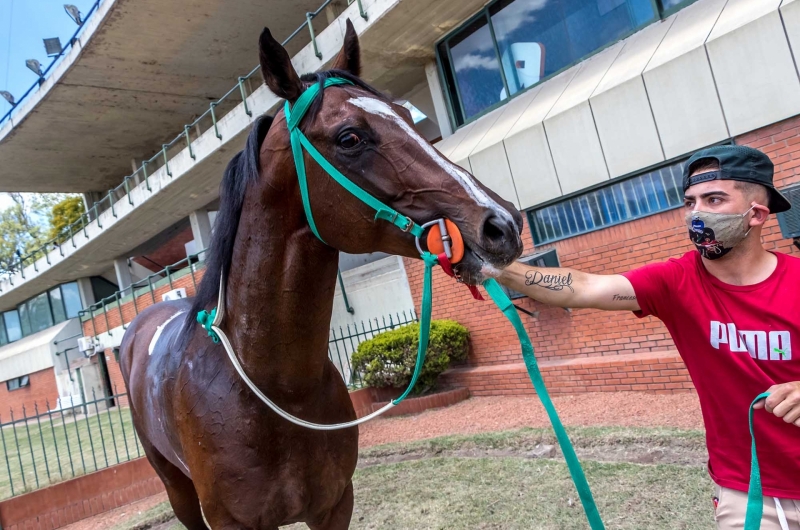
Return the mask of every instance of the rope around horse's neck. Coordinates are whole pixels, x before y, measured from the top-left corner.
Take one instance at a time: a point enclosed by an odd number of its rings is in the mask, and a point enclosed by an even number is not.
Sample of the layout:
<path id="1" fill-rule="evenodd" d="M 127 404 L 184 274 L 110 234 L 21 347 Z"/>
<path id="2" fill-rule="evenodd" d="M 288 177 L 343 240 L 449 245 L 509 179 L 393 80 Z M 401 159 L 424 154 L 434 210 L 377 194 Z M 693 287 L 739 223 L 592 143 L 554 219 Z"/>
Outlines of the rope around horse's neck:
<path id="1" fill-rule="evenodd" d="M 198 320 L 215 342 L 221 342 L 232 364 L 241 378 L 256 396 L 278 415 L 290 422 L 309 429 L 326 431 L 342 429 L 353 427 L 379 416 L 404 400 L 411 392 L 415 386 L 423 367 L 429 340 L 432 305 L 432 268 L 437 262 L 437 258 L 428 252 L 422 255 L 425 265 L 418 350 L 415 368 L 410 382 L 405 392 L 382 408 L 364 417 L 348 422 L 333 424 L 320 424 L 307 421 L 292 415 L 282 409 L 267 397 L 255 383 L 249 378 L 241 364 L 228 337 L 221 327 L 224 314 L 225 286 L 224 275 L 221 275 L 218 304 L 216 308 L 210 312 L 202 311 L 198 316 Z"/>

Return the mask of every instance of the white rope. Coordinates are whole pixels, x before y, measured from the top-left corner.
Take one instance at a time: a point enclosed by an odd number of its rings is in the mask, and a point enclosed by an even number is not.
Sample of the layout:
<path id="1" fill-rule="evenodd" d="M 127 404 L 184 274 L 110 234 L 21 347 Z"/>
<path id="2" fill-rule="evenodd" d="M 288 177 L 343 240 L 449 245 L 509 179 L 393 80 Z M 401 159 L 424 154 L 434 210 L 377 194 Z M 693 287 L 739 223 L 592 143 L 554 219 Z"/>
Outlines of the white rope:
<path id="1" fill-rule="evenodd" d="M 290 422 L 300 426 L 315 430 L 328 431 L 350 428 L 366 422 L 382 414 L 395 406 L 392 401 L 377 411 L 356 420 L 344 423 L 330 424 L 319 424 L 306 421 L 296 417 L 284 411 L 267 397 L 252 381 L 245 372 L 227 336 L 220 327 L 224 313 L 224 302 L 225 298 L 224 275 L 221 275 L 217 312 L 211 327 L 220 339 L 232 364 L 241 378 L 256 396 L 278 415 Z"/>
<path id="2" fill-rule="evenodd" d="M 780 525 L 782 530 L 789 530 L 789 526 L 783 509 L 779 497 L 773 497 L 775 504 L 776 510 Z"/>

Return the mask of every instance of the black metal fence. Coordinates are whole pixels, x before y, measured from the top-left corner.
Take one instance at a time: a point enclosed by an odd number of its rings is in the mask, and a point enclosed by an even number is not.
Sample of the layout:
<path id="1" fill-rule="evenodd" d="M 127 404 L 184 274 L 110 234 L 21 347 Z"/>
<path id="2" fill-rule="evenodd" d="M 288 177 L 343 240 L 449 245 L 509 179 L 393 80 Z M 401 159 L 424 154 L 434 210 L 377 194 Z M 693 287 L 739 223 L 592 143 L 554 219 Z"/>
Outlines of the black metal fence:
<path id="1" fill-rule="evenodd" d="M 352 355 L 358 348 L 360 343 L 372 338 L 379 333 L 419 321 L 417 316 L 413 309 L 391 315 L 360 322 L 360 325 L 355 323 L 346 325 L 345 328 L 338 326 L 338 333 L 335 328 L 331 328 L 329 341 L 328 352 L 329 357 L 340 372 L 346 384 L 352 389 L 363 387 L 363 381 L 360 373 L 353 369 L 351 361 Z"/>
<path id="2" fill-rule="evenodd" d="M 0 499 L 11 497 L 55 483 L 134 459 L 144 454 L 134 430 L 130 410 L 127 406 L 127 395 L 123 393 L 100 397 L 92 390 L 92 400 L 81 403 L 69 403 L 68 407 L 60 400 L 55 405 L 46 400 L 42 409 L 37 402 L 31 411 L 23 406 L 20 414 L 11 410 L 8 415 L 0 415 L 0 442 L 3 458 L 0 462 Z"/>
<path id="3" fill-rule="evenodd" d="M 42 487 L 134 459 L 144 455 L 133 425 L 127 394 L 115 388 L 112 396 L 99 396 L 95 390 L 91 391 L 91 400 L 86 402 L 82 396 L 60 399 L 56 402 L 35 403 L 32 410 L 24 406 L 18 411 L 11 410 L 8 414 L 0 414 L 0 444 L 2 451 L 0 462 L 0 499 L 16 496 Z M 415 312 L 411 310 L 330 329 L 328 354 L 350 389 L 363 387 L 362 375 L 352 368 L 351 357 L 361 343 L 380 333 L 418 321 Z"/>

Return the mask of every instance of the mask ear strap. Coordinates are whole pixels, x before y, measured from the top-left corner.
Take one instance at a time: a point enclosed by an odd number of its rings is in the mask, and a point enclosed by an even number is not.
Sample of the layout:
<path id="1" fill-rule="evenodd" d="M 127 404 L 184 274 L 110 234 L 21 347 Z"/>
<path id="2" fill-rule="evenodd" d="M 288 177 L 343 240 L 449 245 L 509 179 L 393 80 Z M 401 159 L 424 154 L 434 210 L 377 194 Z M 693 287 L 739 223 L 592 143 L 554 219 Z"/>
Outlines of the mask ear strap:
<path id="1" fill-rule="evenodd" d="M 749 212 L 753 210 L 757 204 L 756 205 L 752 205 L 747 211 L 742 214 L 742 217 L 746 216 Z M 753 227 L 749 227 L 743 238 L 743 239 L 747 237 L 751 231 Z"/>

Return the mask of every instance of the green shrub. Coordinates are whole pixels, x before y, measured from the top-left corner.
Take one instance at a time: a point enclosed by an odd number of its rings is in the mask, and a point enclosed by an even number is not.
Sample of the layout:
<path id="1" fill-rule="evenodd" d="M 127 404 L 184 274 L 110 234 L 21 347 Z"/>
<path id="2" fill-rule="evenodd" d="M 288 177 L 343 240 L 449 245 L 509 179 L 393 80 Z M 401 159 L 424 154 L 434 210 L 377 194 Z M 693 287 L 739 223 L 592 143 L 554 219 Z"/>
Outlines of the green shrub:
<path id="1" fill-rule="evenodd" d="M 405 388 L 410 382 L 416 362 L 420 325 L 415 323 L 382 333 L 369 340 L 361 343 L 352 358 L 353 367 L 361 372 L 366 385 L 373 387 L 384 387 Z M 438 320 L 432 322 L 426 359 L 414 391 L 417 395 L 433 388 L 439 375 L 448 368 L 451 361 L 461 361 L 466 359 L 469 350 L 468 341 L 469 333 L 465 327 L 452 320 Z"/>

